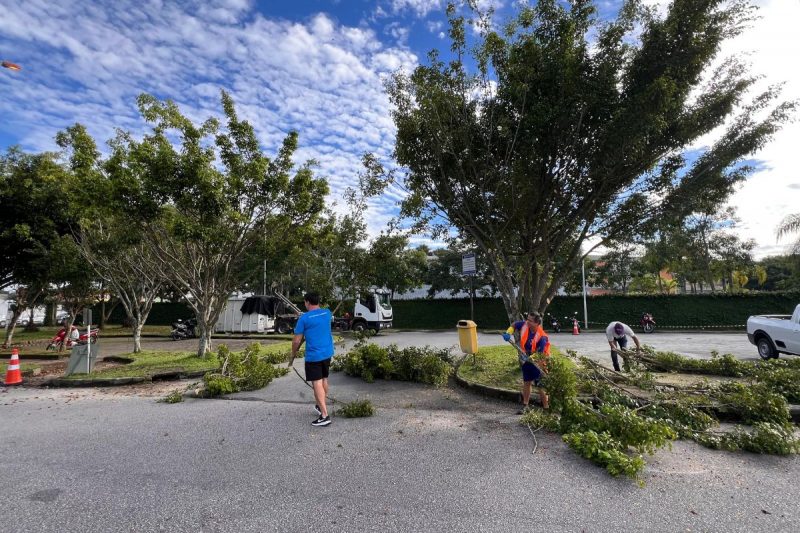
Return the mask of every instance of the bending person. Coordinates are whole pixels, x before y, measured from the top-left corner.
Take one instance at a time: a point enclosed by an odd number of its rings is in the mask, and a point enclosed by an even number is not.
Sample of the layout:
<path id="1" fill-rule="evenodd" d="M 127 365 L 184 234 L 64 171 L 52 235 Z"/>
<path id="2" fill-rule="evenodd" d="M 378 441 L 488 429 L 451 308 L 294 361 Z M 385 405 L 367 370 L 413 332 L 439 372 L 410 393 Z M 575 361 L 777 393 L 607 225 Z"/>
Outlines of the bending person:
<path id="1" fill-rule="evenodd" d="M 641 347 L 639 339 L 628 325 L 620 322 L 611 322 L 606 329 L 606 334 L 609 345 L 611 349 L 611 356 L 613 365 L 615 371 L 619 372 L 620 368 L 618 360 L 618 349 L 626 349 L 628 340 L 627 337 L 630 336 L 633 340 L 638 351 Z"/>
<path id="2" fill-rule="evenodd" d="M 512 333 L 519 332 L 519 347 L 526 354 L 527 358 L 521 365 L 523 380 L 522 391 L 522 407 L 518 414 L 522 414 L 528 409 L 532 385 L 539 387 L 539 393 L 542 406 L 545 410 L 549 408 L 549 397 L 544 389 L 540 387 L 540 381 L 546 369 L 547 359 L 550 355 L 550 346 L 549 339 L 542 327 L 542 316 L 535 312 L 527 313 L 525 321 L 518 321 L 511 325 L 503 336 L 506 341 L 512 341 Z M 538 367 L 530 358 L 535 353 L 545 356 L 540 360 Z"/>

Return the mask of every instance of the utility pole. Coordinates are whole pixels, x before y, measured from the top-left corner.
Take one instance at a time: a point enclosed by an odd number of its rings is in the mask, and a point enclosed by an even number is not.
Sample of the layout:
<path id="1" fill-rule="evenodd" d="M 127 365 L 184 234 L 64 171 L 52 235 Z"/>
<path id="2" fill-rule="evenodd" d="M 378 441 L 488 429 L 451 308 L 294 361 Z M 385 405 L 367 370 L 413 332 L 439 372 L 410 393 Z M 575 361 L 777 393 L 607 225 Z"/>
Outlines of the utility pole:
<path id="1" fill-rule="evenodd" d="M 584 314 L 584 329 L 588 331 L 588 314 L 587 309 L 586 290 L 585 267 L 585 258 L 581 258 L 582 283 L 583 300 Z"/>

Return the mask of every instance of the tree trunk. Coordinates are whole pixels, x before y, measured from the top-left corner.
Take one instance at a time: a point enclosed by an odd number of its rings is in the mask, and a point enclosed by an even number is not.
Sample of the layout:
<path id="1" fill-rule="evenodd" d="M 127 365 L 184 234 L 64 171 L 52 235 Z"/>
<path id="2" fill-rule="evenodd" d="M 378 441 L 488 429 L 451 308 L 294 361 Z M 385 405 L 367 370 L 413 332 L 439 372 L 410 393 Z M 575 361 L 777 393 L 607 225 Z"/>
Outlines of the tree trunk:
<path id="1" fill-rule="evenodd" d="M 35 303 L 33 303 L 29 310 L 29 318 L 28 323 L 25 328 L 25 332 L 35 332 L 39 331 L 38 326 L 34 323 L 35 315 Z"/>
<path id="2" fill-rule="evenodd" d="M 134 347 L 133 348 L 133 353 L 141 353 L 141 335 L 144 323 L 136 319 L 133 319 L 132 324 L 132 335 Z"/>
<path id="3" fill-rule="evenodd" d="M 56 321 L 56 312 L 57 304 L 54 302 L 47 304 L 44 323 L 45 326 L 54 326 Z"/>
<path id="4" fill-rule="evenodd" d="M 16 306 L 12 314 L 11 322 L 7 326 L 6 335 L 4 343 L 5 346 L 9 346 L 11 344 L 18 320 L 24 310 L 17 306 Z"/>
<path id="5" fill-rule="evenodd" d="M 98 329 L 102 330 L 105 328 L 106 318 L 106 305 L 105 298 L 103 298 L 100 303 L 100 316 L 98 322 Z"/>
<path id="6" fill-rule="evenodd" d="M 199 337 L 198 350 L 198 357 L 203 358 L 212 352 L 211 334 L 211 329 L 208 324 L 207 324 L 202 321 L 198 320 Z"/>

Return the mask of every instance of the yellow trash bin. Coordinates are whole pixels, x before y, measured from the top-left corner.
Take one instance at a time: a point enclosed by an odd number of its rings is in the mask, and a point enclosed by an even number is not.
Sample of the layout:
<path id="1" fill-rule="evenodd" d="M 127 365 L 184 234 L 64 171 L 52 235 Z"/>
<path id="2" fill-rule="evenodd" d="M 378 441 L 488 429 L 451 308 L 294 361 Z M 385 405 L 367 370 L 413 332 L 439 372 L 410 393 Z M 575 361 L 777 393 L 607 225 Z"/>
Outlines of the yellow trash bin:
<path id="1" fill-rule="evenodd" d="M 463 353 L 468 354 L 475 354 L 478 350 L 477 331 L 477 327 L 476 323 L 470 320 L 461 320 L 457 323 L 457 327 L 459 335 L 460 346 Z"/>

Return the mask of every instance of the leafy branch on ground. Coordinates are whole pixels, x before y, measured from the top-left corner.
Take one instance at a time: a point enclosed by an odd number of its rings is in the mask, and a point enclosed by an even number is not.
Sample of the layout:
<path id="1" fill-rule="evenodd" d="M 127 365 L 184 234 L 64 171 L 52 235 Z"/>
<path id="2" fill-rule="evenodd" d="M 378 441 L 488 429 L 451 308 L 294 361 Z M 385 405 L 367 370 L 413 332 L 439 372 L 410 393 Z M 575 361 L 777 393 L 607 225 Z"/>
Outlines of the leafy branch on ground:
<path id="1" fill-rule="evenodd" d="M 754 369 L 746 368 L 741 375 L 753 376 L 749 383 L 729 382 L 712 385 L 708 383 L 687 387 L 656 385 L 648 371 L 637 364 L 630 374 L 620 374 L 569 351 L 567 356 L 553 356 L 542 384 L 550 393 L 551 412 L 531 411 L 522 416 L 521 423 L 533 430 L 543 428 L 561 433 L 563 439 L 573 451 L 599 465 L 615 476 L 624 474 L 642 483 L 640 475 L 645 466 L 644 454 L 652 454 L 679 438 L 690 439 L 710 448 L 782 455 L 800 452 L 800 442 L 790 421 L 785 389 L 792 386 L 786 382 L 784 373 L 792 370 L 791 365 L 759 365 Z M 745 424 L 752 424 L 752 429 L 739 426 L 728 432 L 718 430 L 720 417 L 734 418 Z M 732 367 L 725 357 L 724 363 L 713 361 L 704 368 L 716 368 L 731 372 Z M 679 362 L 675 354 L 659 355 L 651 351 L 658 359 Z"/>
<path id="2" fill-rule="evenodd" d="M 221 345 L 216 353 L 219 361 L 219 372 L 208 372 L 203 378 L 206 395 L 211 397 L 243 391 L 248 391 L 260 389 L 268 385 L 273 379 L 284 375 L 288 372 L 287 368 L 273 366 L 286 360 L 285 353 L 275 350 L 269 350 L 263 354 L 261 346 L 257 343 L 253 343 L 240 352 L 231 352 L 226 345 Z"/>
<path id="3" fill-rule="evenodd" d="M 162 399 L 158 401 L 169 404 L 179 403 L 183 401 L 183 392 L 180 390 L 174 390 Z"/>
<path id="4" fill-rule="evenodd" d="M 790 403 L 800 403 L 800 359 L 774 359 L 763 361 L 745 361 L 737 359 L 731 354 L 720 355 L 713 351 L 711 359 L 693 359 L 671 352 L 662 352 L 646 346 L 638 354 L 634 351 L 626 351 L 622 353 L 634 367 L 658 371 L 676 372 L 741 378 L 750 385 L 763 384 L 769 389 L 781 395 Z"/>
<path id="5" fill-rule="evenodd" d="M 345 404 L 341 407 L 337 408 L 336 412 L 337 414 L 346 418 L 351 418 L 370 417 L 374 415 L 375 409 L 370 400 L 366 399 L 364 400 L 356 400 Z"/>
<path id="6" fill-rule="evenodd" d="M 377 379 L 386 379 L 417 382 L 439 386 L 446 384 L 454 369 L 454 359 L 449 349 L 439 349 L 428 347 L 410 347 L 401 349 L 393 344 L 387 347 L 381 347 L 374 344 L 358 343 L 346 354 L 334 357 L 330 368 L 335 371 L 343 371 L 349 375 L 359 377 L 370 383 Z"/>

